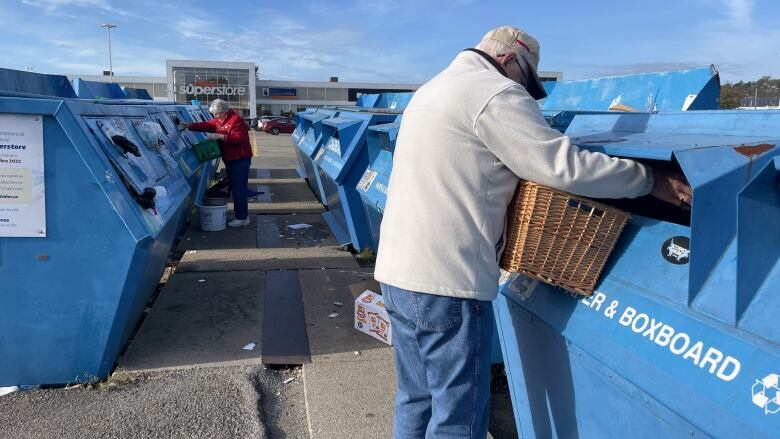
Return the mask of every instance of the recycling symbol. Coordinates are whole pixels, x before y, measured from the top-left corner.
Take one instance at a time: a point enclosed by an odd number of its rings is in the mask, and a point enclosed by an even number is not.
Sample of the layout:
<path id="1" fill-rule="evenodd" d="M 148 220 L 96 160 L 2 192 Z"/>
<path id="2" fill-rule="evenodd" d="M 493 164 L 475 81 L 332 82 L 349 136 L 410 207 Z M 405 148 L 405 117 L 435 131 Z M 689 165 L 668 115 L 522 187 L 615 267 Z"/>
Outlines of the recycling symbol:
<path id="1" fill-rule="evenodd" d="M 755 405 L 763 409 L 765 414 L 774 414 L 780 412 L 780 376 L 777 374 L 770 374 L 760 380 L 756 379 L 752 387 L 752 400 Z"/>

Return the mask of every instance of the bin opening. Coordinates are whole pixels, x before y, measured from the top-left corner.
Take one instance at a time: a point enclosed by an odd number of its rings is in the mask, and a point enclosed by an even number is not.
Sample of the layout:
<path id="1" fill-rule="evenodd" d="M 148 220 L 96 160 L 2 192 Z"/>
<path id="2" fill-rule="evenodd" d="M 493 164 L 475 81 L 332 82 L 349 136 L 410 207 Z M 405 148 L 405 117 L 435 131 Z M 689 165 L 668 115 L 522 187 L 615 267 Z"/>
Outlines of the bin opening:
<path id="1" fill-rule="evenodd" d="M 644 196 L 632 199 L 597 199 L 598 201 L 630 213 L 648 218 L 690 227 L 691 217 L 691 210 L 676 206 L 649 195 Z M 637 160 L 655 170 L 668 170 L 682 173 L 680 166 L 676 161 L 670 162 L 655 160 Z"/>
<path id="2" fill-rule="evenodd" d="M 155 118 L 160 127 L 166 136 L 170 135 L 169 134 L 168 130 L 166 129 L 164 124 L 163 124 L 161 119 L 158 117 L 156 118 Z"/>

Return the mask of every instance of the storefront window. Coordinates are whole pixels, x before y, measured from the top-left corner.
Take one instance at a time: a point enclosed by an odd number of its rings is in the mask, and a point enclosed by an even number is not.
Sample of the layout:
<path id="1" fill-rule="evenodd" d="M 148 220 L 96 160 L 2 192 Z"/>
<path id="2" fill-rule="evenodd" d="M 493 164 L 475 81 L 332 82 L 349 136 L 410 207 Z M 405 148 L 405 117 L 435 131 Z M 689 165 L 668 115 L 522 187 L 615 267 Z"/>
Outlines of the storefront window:
<path id="1" fill-rule="evenodd" d="M 231 69 L 216 69 L 185 67 L 173 67 L 175 98 L 176 102 L 188 102 L 194 99 L 200 100 L 203 104 L 207 104 L 215 99 L 225 100 L 231 107 L 238 110 L 245 115 L 249 115 L 249 70 Z"/>

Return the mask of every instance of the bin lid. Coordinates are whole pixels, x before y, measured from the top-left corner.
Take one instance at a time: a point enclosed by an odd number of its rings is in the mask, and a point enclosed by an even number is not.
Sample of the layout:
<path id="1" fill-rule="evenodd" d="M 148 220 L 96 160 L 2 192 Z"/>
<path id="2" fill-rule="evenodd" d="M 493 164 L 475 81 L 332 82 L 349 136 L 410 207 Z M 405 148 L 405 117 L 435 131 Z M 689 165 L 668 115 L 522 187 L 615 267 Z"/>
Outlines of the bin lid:
<path id="1" fill-rule="evenodd" d="M 128 98 L 133 99 L 149 100 L 153 100 L 153 98 L 146 89 L 138 88 L 126 87 L 122 87 L 123 92 L 125 93 Z"/>
<path id="2" fill-rule="evenodd" d="M 66 76 L 42 74 L 37 73 L 0 68 L 0 91 L 6 92 L 39 95 L 66 98 L 76 98 L 77 96 L 70 82 Z"/>
<path id="3" fill-rule="evenodd" d="M 122 89 L 117 83 L 110 83 L 94 81 L 87 81 L 80 78 L 73 79 L 73 83 L 75 91 L 78 97 L 84 99 L 125 99 L 128 97 Z"/>
<path id="4" fill-rule="evenodd" d="M 542 105 L 542 110 L 595 111 L 606 111 L 618 104 L 633 108 L 638 111 L 650 112 L 655 111 L 683 111 L 688 109 L 707 110 L 717 110 L 720 82 L 717 70 L 712 66 L 690 69 L 630 75 L 613 76 L 593 79 L 558 81 Z"/>

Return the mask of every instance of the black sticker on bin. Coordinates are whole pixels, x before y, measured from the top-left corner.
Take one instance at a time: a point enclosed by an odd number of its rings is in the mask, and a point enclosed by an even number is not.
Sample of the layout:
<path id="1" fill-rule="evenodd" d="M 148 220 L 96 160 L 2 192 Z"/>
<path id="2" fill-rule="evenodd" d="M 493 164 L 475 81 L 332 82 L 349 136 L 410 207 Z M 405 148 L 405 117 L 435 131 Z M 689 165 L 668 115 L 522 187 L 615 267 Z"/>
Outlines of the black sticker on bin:
<path id="1" fill-rule="evenodd" d="M 661 255 L 669 262 L 676 265 L 681 265 L 689 263 L 690 249 L 690 239 L 685 236 L 677 236 L 670 238 L 664 242 L 661 248 Z"/>

